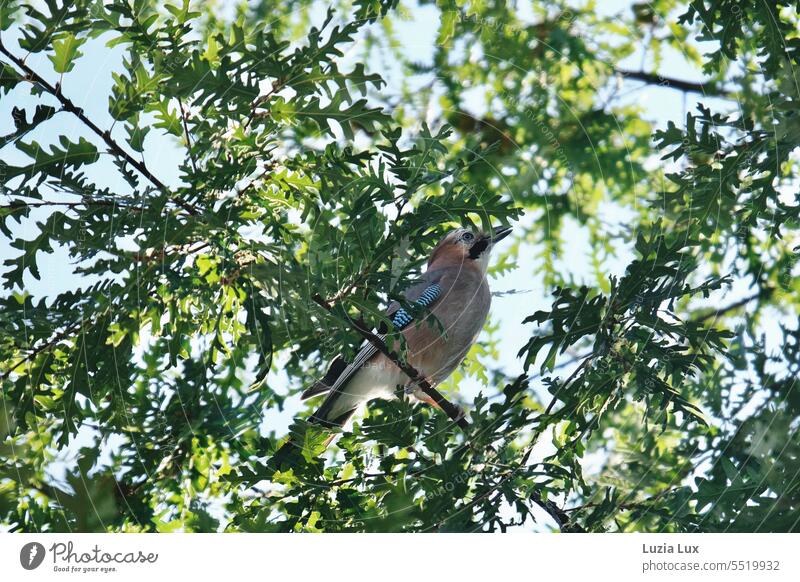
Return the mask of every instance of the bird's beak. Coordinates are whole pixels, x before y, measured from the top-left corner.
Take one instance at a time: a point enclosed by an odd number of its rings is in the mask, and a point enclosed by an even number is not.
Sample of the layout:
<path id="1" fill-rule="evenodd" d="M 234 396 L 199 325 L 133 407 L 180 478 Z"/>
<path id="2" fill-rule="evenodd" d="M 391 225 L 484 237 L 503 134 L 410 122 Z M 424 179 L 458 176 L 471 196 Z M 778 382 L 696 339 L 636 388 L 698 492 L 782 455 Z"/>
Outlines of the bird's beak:
<path id="1" fill-rule="evenodd" d="M 511 227 L 498 227 L 491 232 L 478 237 L 475 243 L 471 246 L 469 254 L 470 258 L 476 259 L 484 254 L 484 252 L 493 248 L 494 244 L 506 237 L 512 231 Z"/>
<path id="2" fill-rule="evenodd" d="M 495 244 L 510 234 L 513 228 L 509 226 L 502 226 L 494 229 L 494 230 L 491 236 L 492 244 Z"/>

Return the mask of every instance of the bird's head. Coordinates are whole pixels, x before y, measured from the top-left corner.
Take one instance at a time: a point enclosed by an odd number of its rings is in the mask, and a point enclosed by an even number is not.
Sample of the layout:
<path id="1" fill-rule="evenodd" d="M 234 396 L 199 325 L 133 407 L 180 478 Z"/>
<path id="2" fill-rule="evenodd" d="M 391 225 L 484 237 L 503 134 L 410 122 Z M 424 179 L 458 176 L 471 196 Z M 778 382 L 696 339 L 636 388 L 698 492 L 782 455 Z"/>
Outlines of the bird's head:
<path id="1" fill-rule="evenodd" d="M 428 269 L 433 266 L 440 267 L 451 265 L 475 266 L 485 273 L 487 268 L 491 252 L 495 244 L 510 234 L 512 227 L 503 226 L 494 229 L 490 232 L 476 231 L 465 228 L 459 228 L 448 233 L 435 247 L 428 261 Z"/>

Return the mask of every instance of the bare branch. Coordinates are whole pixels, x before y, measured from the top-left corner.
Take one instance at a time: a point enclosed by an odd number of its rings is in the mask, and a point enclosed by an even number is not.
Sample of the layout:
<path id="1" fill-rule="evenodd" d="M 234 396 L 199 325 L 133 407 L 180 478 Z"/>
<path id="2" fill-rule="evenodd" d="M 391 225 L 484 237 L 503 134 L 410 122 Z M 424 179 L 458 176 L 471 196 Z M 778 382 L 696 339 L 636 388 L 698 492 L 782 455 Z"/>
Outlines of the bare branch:
<path id="1" fill-rule="evenodd" d="M 710 319 L 716 319 L 733 311 L 743 307 L 762 296 L 762 291 L 741 299 L 729 305 L 709 312 L 699 316 L 693 320 L 696 322 L 704 322 Z"/>
<path id="2" fill-rule="evenodd" d="M 616 73 L 624 78 L 628 78 L 644 82 L 649 85 L 659 86 L 674 89 L 685 92 L 698 93 L 707 96 L 711 96 L 727 98 L 731 98 L 730 93 L 721 88 L 715 83 L 699 83 L 668 77 L 653 73 L 647 73 L 643 71 L 635 71 L 620 69 L 615 69 Z"/>

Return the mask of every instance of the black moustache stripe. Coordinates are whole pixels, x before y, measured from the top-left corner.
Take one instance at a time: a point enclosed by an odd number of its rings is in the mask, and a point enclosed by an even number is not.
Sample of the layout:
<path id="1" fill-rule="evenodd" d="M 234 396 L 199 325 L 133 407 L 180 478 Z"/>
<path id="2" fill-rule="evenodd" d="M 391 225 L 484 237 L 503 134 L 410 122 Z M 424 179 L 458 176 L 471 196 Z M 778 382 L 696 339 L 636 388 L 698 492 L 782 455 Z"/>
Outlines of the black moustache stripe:
<path id="1" fill-rule="evenodd" d="M 478 258 L 485 251 L 488 246 L 488 239 L 484 238 L 475 243 L 470 249 L 469 257 L 474 260 Z"/>

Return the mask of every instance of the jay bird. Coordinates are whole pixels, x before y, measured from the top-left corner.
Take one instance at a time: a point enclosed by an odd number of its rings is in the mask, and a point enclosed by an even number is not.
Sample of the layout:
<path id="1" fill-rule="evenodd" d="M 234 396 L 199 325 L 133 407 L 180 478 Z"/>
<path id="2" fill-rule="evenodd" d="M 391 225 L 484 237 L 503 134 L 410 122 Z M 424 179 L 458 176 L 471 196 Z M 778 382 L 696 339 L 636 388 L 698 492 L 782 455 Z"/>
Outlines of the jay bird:
<path id="1" fill-rule="evenodd" d="M 484 325 L 490 308 L 491 296 L 486 274 L 491 252 L 495 244 L 511 233 L 511 227 L 499 227 L 487 233 L 461 228 L 449 232 L 435 247 L 427 263 L 427 269 L 420 281 L 405 292 L 407 302 L 426 308 L 417 321 L 395 301 L 385 310 L 395 329 L 381 336 L 392 349 L 392 333 L 401 333 L 405 336 L 407 361 L 434 386 L 446 379 L 463 360 Z M 341 356 L 334 359 L 324 377 L 303 392 L 303 400 L 327 392 L 327 398 L 308 421 L 330 428 L 344 426 L 363 404 L 375 398 L 396 399 L 398 387 L 403 386 L 406 393 L 425 403 L 435 405 L 434 401 L 412 382 L 408 376 L 368 341 L 360 350 L 351 363 L 346 363 Z"/>

